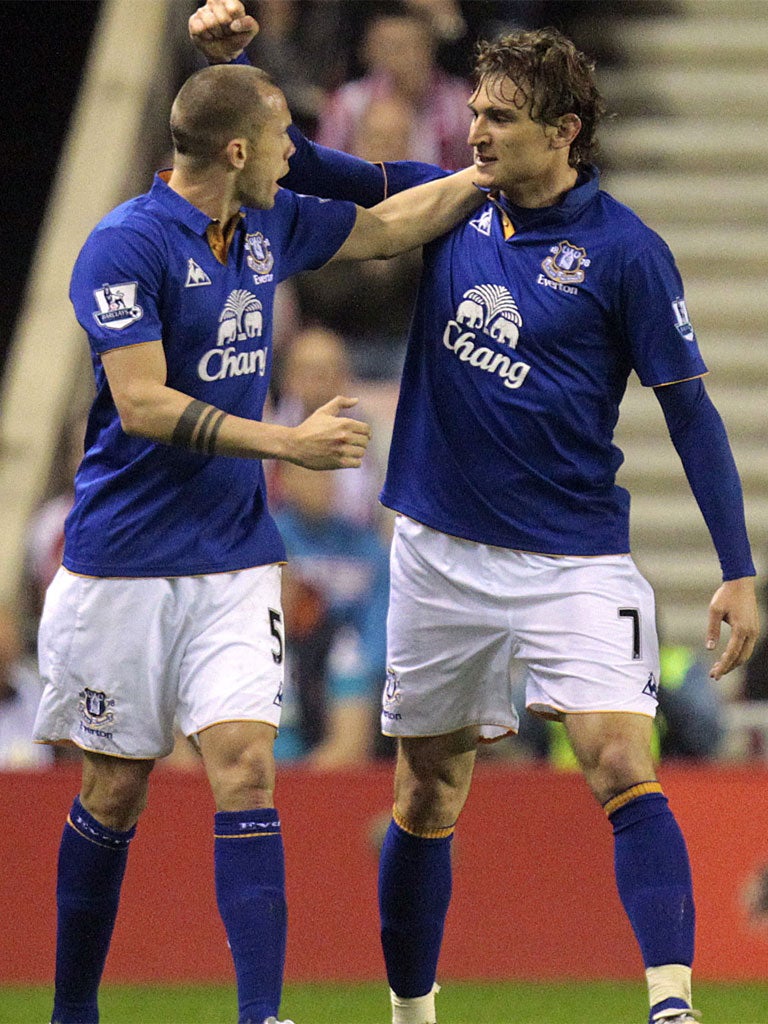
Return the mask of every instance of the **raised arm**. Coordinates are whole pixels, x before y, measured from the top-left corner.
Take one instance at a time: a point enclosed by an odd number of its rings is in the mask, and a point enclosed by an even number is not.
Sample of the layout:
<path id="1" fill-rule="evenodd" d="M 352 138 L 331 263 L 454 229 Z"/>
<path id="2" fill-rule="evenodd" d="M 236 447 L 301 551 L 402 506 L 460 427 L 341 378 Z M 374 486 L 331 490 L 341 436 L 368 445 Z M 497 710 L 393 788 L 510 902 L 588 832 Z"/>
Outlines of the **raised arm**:
<path id="1" fill-rule="evenodd" d="M 228 63 L 238 58 L 258 32 L 259 26 L 253 17 L 247 15 L 243 4 L 238 0 L 207 0 L 207 2 L 193 13 L 188 22 L 188 30 L 191 41 L 203 54 L 209 63 Z"/>
<path id="2" fill-rule="evenodd" d="M 718 679 L 747 660 L 752 653 L 759 631 L 759 621 L 754 584 L 754 571 L 746 529 L 741 485 L 724 426 L 700 378 L 660 387 L 654 389 L 665 416 L 671 439 L 680 457 L 689 483 L 709 530 L 720 559 L 724 582 L 717 590 L 710 603 L 706 641 L 707 649 L 713 650 L 719 642 L 722 622 L 730 624 L 731 634 L 725 649 L 711 669 L 711 677 Z"/>
<path id="3" fill-rule="evenodd" d="M 355 224 L 349 236 L 332 260 L 360 260 L 372 258 L 387 258 L 420 246 L 447 232 L 481 205 L 486 198 L 473 184 L 475 168 L 467 168 L 457 173 L 403 192 L 393 196 L 369 210 L 359 208 Z"/>
<path id="4" fill-rule="evenodd" d="M 235 416 L 168 386 L 166 382 L 166 359 L 160 340 L 107 350 L 101 358 L 123 429 L 127 434 L 181 447 L 207 455 L 225 455 L 252 459 L 267 458 L 283 459 L 311 469 L 353 468 L 360 465 L 370 438 L 370 427 L 365 423 L 341 416 L 342 411 L 355 405 L 358 399 L 337 396 L 294 429 Z"/>
<path id="5" fill-rule="evenodd" d="M 295 125 L 288 130 L 296 151 L 290 160 L 290 172 L 279 182 L 283 187 L 306 194 L 351 201 L 368 208 L 401 191 L 445 175 L 445 171 L 433 165 L 415 161 L 373 163 L 343 152 L 325 147 L 307 139 Z M 244 50 L 258 32 L 258 23 L 246 14 L 241 0 L 210 0 L 192 14 L 188 23 L 189 37 L 209 63 L 250 63 Z"/>

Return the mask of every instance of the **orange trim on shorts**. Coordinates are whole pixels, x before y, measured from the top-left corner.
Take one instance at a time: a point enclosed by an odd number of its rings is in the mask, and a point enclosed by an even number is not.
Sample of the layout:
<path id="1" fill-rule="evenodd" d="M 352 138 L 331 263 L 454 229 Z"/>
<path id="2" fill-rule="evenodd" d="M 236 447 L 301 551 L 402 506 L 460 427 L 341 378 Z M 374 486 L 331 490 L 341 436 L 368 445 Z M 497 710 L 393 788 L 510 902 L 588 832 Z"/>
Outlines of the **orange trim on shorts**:
<path id="1" fill-rule="evenodd" d="M 455 823 L 449 827 L 424 831 L 419 831 L 409 826 L 398 812 L 393 806 L 392 817 L 397 826 L 407 833 L 418 838 L 431 839 L 436 839 L 445 838 L 453 834 L 455 830 Z"/>
<path id="2" fill-rule="evenodd" d="M 185 734 L 187 739 L 191 740 L 210 728 L 218 725 L 243 723 L 264 724 L 276 730 L 280 729 L 275 723 L 264 719 L 252 718 L 228 718 L 226 719 L 218 720 L 205 725 L 191 734 Z"/>
<path id="3" fill-rule="evenodd" d="M 656 793 L 663 794 L 663 790 L 661 784 L 655 780 L 648 780 L 635 785 L 614 797 L 603 805 L 603 809 L 608 817 L 613 813 L 633 800 L 638 797 L 650 793 Z"/>

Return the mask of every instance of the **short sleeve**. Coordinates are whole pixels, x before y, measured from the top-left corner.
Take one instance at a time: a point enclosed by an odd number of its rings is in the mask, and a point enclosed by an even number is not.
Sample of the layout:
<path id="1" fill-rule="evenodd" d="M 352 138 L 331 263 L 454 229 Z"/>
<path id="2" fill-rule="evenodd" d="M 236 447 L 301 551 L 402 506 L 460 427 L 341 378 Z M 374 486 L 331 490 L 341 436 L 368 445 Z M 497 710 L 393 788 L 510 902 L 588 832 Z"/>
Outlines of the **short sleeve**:
<path id="1" fill-rule="evenodd" d="M 357 208 L 353 202 L 327 200 L 293 193 L 287 190 L 281 190 L 276 199 L 285 209 L 287 229 L 282 256 L 279 265 L 279 280 L 284 280 L 302 271 L 318 269 L 336 254 L 348 237 L 355 223 Z"/>
<path id="2" fill-rule="evenodd" d="M 157 247 L 157 243 L 133 230 L 115 227 L 95 230 L 88 238 L 75 263 L 70 286 L 70 297 L 77 319 L 88 335 L 94 352 L 99 353 L 113 348 L 162 339 L 162 325 L 159 312 L 159 298 L 163 275 L 163 261 Z"/>
<path id="3" fill-rule="evenodd" d="M 622 266 L 621 305 L 620 313 L 623 331 L 630 348 L 633 366 L 642 384 L 651 387 L 701 376 L 707 369 L 699 351 L 696 337 L 687 312 L 682 281 L 671 252 L 661 238 L 648 229 L 637 237 L 631 253 Z"/>

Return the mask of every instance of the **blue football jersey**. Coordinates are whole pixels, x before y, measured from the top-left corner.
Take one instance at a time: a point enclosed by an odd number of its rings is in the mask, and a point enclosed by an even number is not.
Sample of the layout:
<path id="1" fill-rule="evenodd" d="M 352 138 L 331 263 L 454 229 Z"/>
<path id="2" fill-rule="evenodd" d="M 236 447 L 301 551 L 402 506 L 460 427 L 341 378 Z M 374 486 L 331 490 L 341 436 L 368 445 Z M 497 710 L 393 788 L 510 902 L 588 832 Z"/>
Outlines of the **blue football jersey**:
<path id="1" fill-rule="evenodd" d="M 75 573 L 102 576 L 172 576 L 230 571 L 285 559 L 284 546 L 268 510 L 261 461 L 201 454 L 124 434 L 101 362 L 101 353 L 116 347 L 161 340 L 166 355 L 168 386 L 238 416 L 260 420 L 267 392 L 272 360 L 272 320 L 276 284 L 299 271 L 320 268 L 340 248 L 354 225 L 356 213 L 353 203 L 324 201 L 280 190 L 272 210 L 243 209 L 224 266 L 212 252 L 206 233 L 211 220 L 157 177 L 150 192 L 119 206 L 99 223 L 83 246 L 73 271 L 70 293 L 76 316 L 89 337 L 96 388 L 86 434 L 85 455 L 76 477 L 74 506 L 66 523 L 63 565 Z"/>
<path id="2" fill-rule="evenodd" d="M 680 276 L 667 245 L 629 209 L 600 189 L 597 170 L 589 168 L 558 205 L 540 209 L 518 208 L 491 198 L 476 214 L 425 248 L 423 274 L 409 340 L 382 502 L 386 505 L 440 531 L 477 542 L 541 553 L 577 555 L 617 554 L 629 551 L 629 494 L 614 481 L 623 456 L 612 439 L 628 377 L 634 369 L 643 385 L 654 386 L 700 376 L 706 372 L 688 316 Z"/>

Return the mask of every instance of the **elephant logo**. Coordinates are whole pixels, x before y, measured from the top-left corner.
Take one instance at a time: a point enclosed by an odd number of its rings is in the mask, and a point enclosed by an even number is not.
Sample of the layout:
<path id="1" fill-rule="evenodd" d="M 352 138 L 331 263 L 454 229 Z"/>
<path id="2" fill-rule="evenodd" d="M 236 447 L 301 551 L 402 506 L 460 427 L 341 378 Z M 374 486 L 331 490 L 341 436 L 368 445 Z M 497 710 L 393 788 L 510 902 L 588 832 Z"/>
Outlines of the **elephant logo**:
<path id="1" fill-rule="evenodd" d="M 586 249 L 572 244 L 568 240 L 564 240 L 550 250 L 550 255 L 545 258 L 541 265 L 546 275 L 552 280 L 560 284 L 574 285 L 583 282 L 585 278 L 585 269 L 591 264 L 587 257 Z"/>
<path id="2" fill-rule="evenodd" d="M 219 316 L 219 325 L 217 337 L 217 346 L 223 346 L 230 345 L 237 341 L 243 341 L 249 338 L 260 337 L 263 329 L 263 308 L 261 303 L 252 293 L 242 289 L 237 289 L 230 294 Z"/>
<path id="3" fill-rule="evenodd" d="M 495 340 L 512 348 L 516 347 L 519 336 L 519 329 L 522 325 L 522 317 L 515 301 L 510 293 L 504 286 L 485 284 L 475 286 L 464 293 L 456 312 L 456 322 L 472 330 L 482 329 Z"/>

